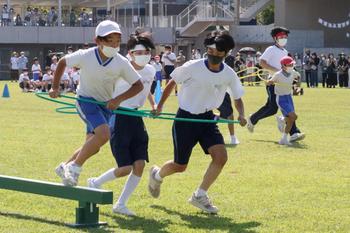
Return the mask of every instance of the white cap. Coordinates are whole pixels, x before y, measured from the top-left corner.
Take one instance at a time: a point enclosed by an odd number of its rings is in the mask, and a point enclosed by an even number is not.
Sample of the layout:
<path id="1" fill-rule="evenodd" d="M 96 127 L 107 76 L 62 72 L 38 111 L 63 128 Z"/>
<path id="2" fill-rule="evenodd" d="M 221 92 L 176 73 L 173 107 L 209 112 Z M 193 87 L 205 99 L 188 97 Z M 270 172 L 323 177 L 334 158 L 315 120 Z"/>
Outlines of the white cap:
<path id="1" fill-rule="evenodd" d="M 103 37 L 108 35 L 112 33 L 117 33 L 122 34 L 119 26 L 117 23 L 110 20 L 105 20 L 101 22 L 100 22 L 96 28 L 95 33 L 96 38 L 98 36 Z"/>

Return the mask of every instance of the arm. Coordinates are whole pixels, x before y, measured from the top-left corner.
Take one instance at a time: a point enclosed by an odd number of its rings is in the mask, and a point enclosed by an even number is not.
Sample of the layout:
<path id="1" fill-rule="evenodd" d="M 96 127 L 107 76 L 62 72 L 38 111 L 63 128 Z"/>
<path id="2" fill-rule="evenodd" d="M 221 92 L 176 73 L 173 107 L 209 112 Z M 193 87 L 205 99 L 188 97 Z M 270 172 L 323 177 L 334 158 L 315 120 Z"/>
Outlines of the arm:
<path id="1" fill-rule="evenodd" d="M 273 78 L 269 79 L 270 80 L 266 81 L 266 85 L 269 85 L 267 86 L 275 84 L 275 81 L 273 80 L 271 79 Z"/>
<path id="2" fill-rule="evenodd" d="M 152 109 L 152 111 L 156 110 L 156 106 L 157 107 L 152 94 L 150 93 L 149 93 L 147 98 L 148 98 L 150 104 Z"/>
<path id="3" fill-rule="evenodd" d="M 176 83 L 172 78 L 172 81 L 171 79 L 165 88 L 163 92 L 163 94 L 159 103 L 158 104 L 156 114 L 159 115 L 162 111 L 163 106 L 165 102 L 169 96 L 172 92 L 172 91 L 176 85 Z"/>
<path id="4" fill-rule="evenodd" d="M 245 126 L 247 122 L 245 118 L 244 110 L 244 106 L 243 102 L 241 98 L 234 100 L 235 107 L 239 114 L 238 119 L 240 121 L 240 125 L 243 126 Z"/>
<path id="5" fill-rule="evenodd" d="M 54 73 L 54 75 L 51 89 L 49 92 L 50 97 L 53 98 L 57 98 L 59 95 L 59 90 L 60 80 L 63 74 L 66 67 L 66 62 L 65 58 L 61 58 L 58 63 L 56 70 Z"/>
<path id="6" fill-rule="evenodd" d="M 117 108 L 120 104 L 122 102 L 125 100 L 130 98 L 136 95 L 144 89 L 142 88 L 144 88 L 142 83 L 141 80 L 139 80 L 137 81 L 131 85 L 131 87 L 125 92 L 116 97 L 115 98 L 108 101 L 106 107 L 111 110 L 113 110 Z"/>
<path id="7" fill-rule="evenodd" d="M 276 73 L 278 70 L 275 68 L 269 65 L 266 60 L 261 59 L 259 65 L 260 63 L 260 66 L 264 69 L 266 69 L 272 72 L 272 73 Z"/>

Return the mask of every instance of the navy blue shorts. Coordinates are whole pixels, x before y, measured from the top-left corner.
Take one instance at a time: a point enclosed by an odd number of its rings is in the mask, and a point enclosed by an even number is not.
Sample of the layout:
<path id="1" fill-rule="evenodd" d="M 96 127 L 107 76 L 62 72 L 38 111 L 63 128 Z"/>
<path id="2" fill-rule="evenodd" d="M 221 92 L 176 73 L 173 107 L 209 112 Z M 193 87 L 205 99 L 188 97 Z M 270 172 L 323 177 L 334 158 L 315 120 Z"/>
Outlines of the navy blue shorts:
<path id="1" fill-rule="evenodd" d="M 295 112 L 292 97 L 291 95 L 281 95 L 283 96 L 276 95 L 276 102 L 281 111 L 283 115 L 284 116 L 288 116 L 289 113 L 294 112 Z"/>
<path id="2" fill-rule="evenodd" d="M 78 100 L 76 102 L 76 108 L 80 117 L 86 124 L 87 128 L 86 130 L 88 134 L 90 133 L 94 133 L 94 129 L 101 125 L 106 124 L 108 125 L 112 114 L 112 112 L 104 106 L 89 102 Z M 79 96 L 79 98 L 96 101 L 94 98 Z"/>
<path id="3" fill-rule="evenodd" d="M 118 167 L 122 167 L 132 165 L 135 161 L 139 160 L 143 160 L 148 162 L 148 144 L 149 138 L 143 121 L 141 117 L 130 116 L 118 114 L 112 115 L 112 119 L 115 118 L 114 122 L 114 126 L 112 132 L 110 142 L 112 153 L 117 163 Z"/>
<path id="4" fill-rule="evenodd" d="M 170 74 L 174 71 L 175 67 L 176 66 L 167 65 L 165 66 L 164 67 L 165 75 L 165 79 L 171 79 Z"/>
<path id="5" fill-rule="evenodd" d="M 213 146 L 220 144 L 224 144 L 224 140 L 218 128 L 217 124 L 213 123 L 204 123 L 186 122 L 174 121 L 172 130 L 174 149 L 174 162 L 178 163 L 183 165 L 188 164 L 192 151 L 193 147 L 199 142 L 205 154 L 209 154 L 208 149 Z M 215 116 L 212 111 L 207 112 L 202 114 L 192 114 L 179 108 L 176 117 L 183 118 L 206 119 L 212 120 Z"/>
<path id="6" fill-rule="evenodd" d="M 159 81 L 157 80 L 162 81 L 162 72 L 161 71 L 157 71 L 155 75 L 156 81 Z"/>
<path id="7" fill-rule="evenodd" d="M 226 92 L 224 99 L 222 103 L 218 109 L 220 112 L 220 118 L 229 119 L 227 118 L 233 114 L 232 102 L 231 101 L 230 95 Z"/>

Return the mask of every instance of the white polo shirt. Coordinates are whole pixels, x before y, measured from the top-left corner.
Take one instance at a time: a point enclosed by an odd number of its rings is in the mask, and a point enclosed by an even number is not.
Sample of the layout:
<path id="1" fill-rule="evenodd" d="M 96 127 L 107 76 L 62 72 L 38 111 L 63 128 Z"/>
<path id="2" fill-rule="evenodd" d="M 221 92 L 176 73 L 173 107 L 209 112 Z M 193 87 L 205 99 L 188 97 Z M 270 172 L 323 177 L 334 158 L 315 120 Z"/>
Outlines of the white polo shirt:
<path id="1" fill-rule="evenodd" d="M 242 85 L 236 73 L 229 66 L 222 62 L 222 70 L 218 72 L 210 71 L 205 63 L 206 59 L 200 59 L 198 60 L 192 60 L 187 62 L 182 66 L 175 69 L 170 75 L 177 84 L 182 84 L 178 94 L 179 106 L 180 108 L 193 114 L 199 114 L 218 108 L 222 103 L 227 90 L 231 91 L 231 95 L 234 99 L 238 99 L 243 96 L 244 92 Z"/>
<path id="2" fill-rule="evenodd" d="M 148 64 L 141 70 L 137 71 L 141 77 L 141 80 L 143 84 L 144 88 L 142 91 L 135 96 L 124 101 L 120 104 L 121 107 L 132 108 L 139 108 L 143 106 L 150 92 L 151 86 L 156 72 L 153 66 Z M 116 88 L 113 94 L 113 98 L 123 93 L 129 89 L 130 88 L 130 84 L 123 80 L 118 80 L 116 84 Z"/>
<path id="3" fill-rule="evenodd" d="M 116 80 L 123 79 L 132 85 L 141 78 L 131 65 L 127 59 L 119 54 L 117 54 L 113 57 L 103 62 L 98 52 L 98 47 L 88 48 L 90 49 L 79 50 L 65 56 L 67 66 L 80 68 L 80 82 L 77 90 L 77 94 L 84 97 L 90 97 L 95 99 L 98 101 L 107 101 L 111 99 L 115 87 Z"/>
<path id="4" fill-rule="evenodd" d="M 19 77 L 19 78 L 18 82 L 21 83 L 25 81 L 29 81 L 30 80 L 28 75 L 24 75 L 23 72 Z"/>
<path id="5" fill-rule="evenodd" d="M 283 48 L 279 48 L 275 45 L 268 47 L 261 56 L 260 59 L 261 60 L 265 60 L 267 63 L 268 64 L 278 70 L 282 69 L 281 68 L 281 66 L 280 61 L 283 57 L 288 55 L 288 51 L 287 50 Z M 272 73 L 271 75 L 273 75 Z"/>
<path id="6" fill-rule="evenodd" d="M 43 75 L 43 79 L 41 80 L 46 81 L 52 81 L 53 79 L 52 75 L 50 75 L 46 73 Z"/>
<path id="7" fill-rule="evenodd" d="M 164 64 L 164 66 L 174 66 L 176 61 L 176 55 L 172 52 L 171 52 L 168 54 L 164 53 L 161 60 Z M 174 60 L 174 62 L 170 61 L 173 60 Z"/>
<path id="8" fill-rule="evenodd" d="M 275 88 L 275 94 L 280 96 L 283 95 L 287 95 L 291 94 L 293 80 L 297 77 L 297 73 L 295 72 L 293 72 L 287 76 L 286 76 L 282 70 L 281 70 L 277 72 L 276 72 L 271 79 L 273 81 L 276 83 Z"/>

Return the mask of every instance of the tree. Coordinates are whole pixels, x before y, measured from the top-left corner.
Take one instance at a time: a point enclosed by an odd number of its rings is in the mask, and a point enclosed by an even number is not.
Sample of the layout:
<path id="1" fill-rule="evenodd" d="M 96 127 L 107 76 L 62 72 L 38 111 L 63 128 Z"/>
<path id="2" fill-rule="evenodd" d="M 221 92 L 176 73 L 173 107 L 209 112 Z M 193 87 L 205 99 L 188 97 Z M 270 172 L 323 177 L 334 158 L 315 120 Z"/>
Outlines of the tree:
<path id="1" fill-rule="evenodd" d="M 256 20 L 257 18 L 257 23 L 263 25 L 268 25 L 274 23 L 274 4 L 271 4 L 257 15 Z"/>

